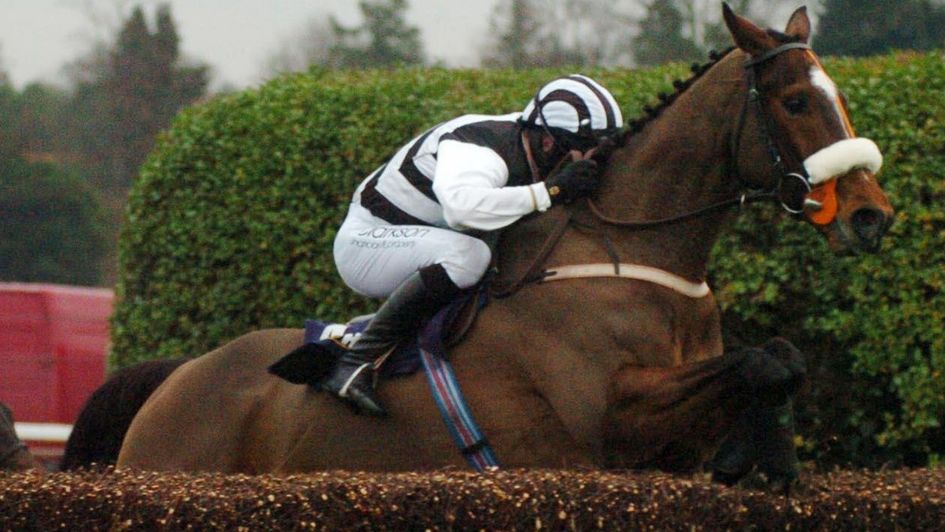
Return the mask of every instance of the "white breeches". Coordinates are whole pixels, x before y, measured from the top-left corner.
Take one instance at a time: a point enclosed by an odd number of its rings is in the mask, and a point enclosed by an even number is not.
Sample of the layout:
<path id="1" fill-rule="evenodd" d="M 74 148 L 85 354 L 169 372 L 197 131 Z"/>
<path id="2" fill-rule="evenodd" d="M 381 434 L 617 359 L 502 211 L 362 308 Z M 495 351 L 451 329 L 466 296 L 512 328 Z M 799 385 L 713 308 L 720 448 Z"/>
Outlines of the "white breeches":
<path id="1" fill-rule="evenodd" d="M 476 284 L 483 276 L 491 261 L 491 252 L 487 244 L 481 240 L 452 230 L 422 225 L 392 225 L 375 217 L 365 208 L 357 204 L 351 204 L 346 218 L 339 230 L 334 241 L 334 258 L 341 277 L 348 286 L 362 295 L 384 299 L 409 276 L 422 268 L 439 263 L 459 288 L 467 288 Z"/>

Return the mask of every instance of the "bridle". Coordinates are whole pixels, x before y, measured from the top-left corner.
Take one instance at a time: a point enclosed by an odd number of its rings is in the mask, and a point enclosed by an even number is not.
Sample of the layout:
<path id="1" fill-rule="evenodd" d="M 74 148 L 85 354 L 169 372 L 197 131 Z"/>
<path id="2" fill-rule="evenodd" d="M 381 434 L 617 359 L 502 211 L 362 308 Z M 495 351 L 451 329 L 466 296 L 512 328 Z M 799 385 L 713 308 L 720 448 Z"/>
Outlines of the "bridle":
<path id="1" fill-rule="evenodd" d="M 773 132 L 775 125 L 762 101 L 765 97 L 757 87 L 757 68 L 762 64 L 786 51 L 796 49 L 811 50 L 807 43 L 795 42 L 781 45 L 756 58 L 749 59 L 745 64 L 748 81 L 748 96 L 742 110 L 732 147 L 732 172 L 738 182 L 743 184 L 747 182 L 741 177 L 737 163 L 737 158 L 740 148 L 742 133 L 749 106 L 753 104 L 763 123 L 762 134 L 773 167 L 780 177 L 777 185 L 770 191 L 785 210 L 793 215 L 801 214 L 807 205 L 819 208 L 820 203 L 802 199 L 796 207 L 785 202 L 784 183 L 797 182 L 803 187 L 804 197 L 813 190 L 810 176 L 802 164 L 799 172 L 788 171 L 785 167 L 781 152 L 774 140 Z"/>
<path id="2" fill-rule="evenodd" d="M 738 195 L 685 213 L 660 219 L 640 221 L 634 220 L 622 220 L 608 216 L 591 199 L 587 200 L 589 209 L 598 220 L 609 225 L 635 229 L 643 229 L 675 223 L 734 206 L 766 201 L 773 201 L 778 203 L 788 212 L 794 215 L 800 215 L 806 207 L 818 208 L 820 204 L 813 200 L 804 198 L 797 206 L 785 202 L 786 184 L 799 183 L 803 189 L 803 197 L 813 189 L 810 177 L 802 165 L 800 172 L 790 172 L 785 168 L 784 159 L 772 133 L 774 129 L 773 121 L 763 104 L 764 96 L 757 85 L 757 70 L 759 66 L 785 52 L 796 49 L 811 49 L 808 44 L 796 42 L 781 45 L 759 56 L 750 58 L 745 64 L 748 89 L 731 142 L 730 171 L 743 191 Z M 737 161 L 748 113 L 752 109 L 761 118 L 763 139 L 773 167 L 780 176 L 777 183 L 773 188 L 766 190 L 755 189 L 741 176 Z"/>

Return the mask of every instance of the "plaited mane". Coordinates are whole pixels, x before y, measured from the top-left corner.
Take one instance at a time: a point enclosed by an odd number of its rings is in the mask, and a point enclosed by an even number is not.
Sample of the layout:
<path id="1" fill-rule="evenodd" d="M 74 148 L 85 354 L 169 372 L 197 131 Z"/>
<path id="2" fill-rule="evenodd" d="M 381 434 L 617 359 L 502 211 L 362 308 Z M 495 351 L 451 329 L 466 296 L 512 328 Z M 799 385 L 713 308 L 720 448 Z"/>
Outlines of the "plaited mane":
<path id="1" fill-rule="evenodd" d="M 674 103 L 679 96 L 687 90 L 708 71 L 737 47 L 732 46 L 720 52 L 714 50 L 709 53 L 709 62 L 703 64 L 693 63 L 690 68 L 694 75 L 684 80 L 677 80 L 673 82 L 674 92 L 670 93 L 660 93 L 658 96 L 660 103 L 654 106 L 644 106 L 644 116 L 630 121 L 624 138 L 624 142 L 632 135 L 638 133 L 649 123 L 655 119 L 668 107 Z M 766 33 L 781 44 L 800 41 L 798 39 L 774 30 L 770 29 Z"/>
<path id="2" fill-rule="evenodd" d="M 694 74 L 686 80 L 677 80 L 673 81 L 674 93 L 659 93 L 658 98 L 660 103 L 654 106 L 647 105 L 643 108 L 644 116 L 630 121 L 625 139 L 641 131 L 649 123 L 658 117 L 664 110 L 675 102 L 678 97 L 688 89 L 709 70 L 723 58 L 736 48 L 731 47 L 721 52 L 713 51 L 709 53 L 710 61 L 704 64 L 693 63 L 690 69 Z"/>

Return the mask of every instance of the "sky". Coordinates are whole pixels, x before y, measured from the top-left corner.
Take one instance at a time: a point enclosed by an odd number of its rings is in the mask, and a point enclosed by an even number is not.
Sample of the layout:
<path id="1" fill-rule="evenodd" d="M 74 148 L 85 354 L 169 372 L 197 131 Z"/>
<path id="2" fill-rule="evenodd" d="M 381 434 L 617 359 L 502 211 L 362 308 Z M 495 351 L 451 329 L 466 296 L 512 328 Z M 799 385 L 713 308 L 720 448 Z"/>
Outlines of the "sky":
<path id="1" fill-rule="evenodd" d="M 0 0 L 0 65 L 17 89 L 33 81 L 62 82 L 62 66 L 87 52 L 96 38 L 108 35 L 107 26 L 117 24 L 117 6 L 144 5 L 148 20 L 153 21 L 154 5 L 169 2 L 181 39 L 184 56 L 210 65 L 214 71 L 213 85 L 243 87 L 255 85 L 263 81 L 265 60 L 278 50 L 286 39 L 301 33 L 311 19 L 334 15 L 344 24 L 353 26 L 361 22 L 358 0 Z M 448 66 L 475 66 L 489 27 L 489 20 L 496 0 L 408 0 L 407 22 L 420 29 L 428 55 L 434 61 L 441 60 Z"/>

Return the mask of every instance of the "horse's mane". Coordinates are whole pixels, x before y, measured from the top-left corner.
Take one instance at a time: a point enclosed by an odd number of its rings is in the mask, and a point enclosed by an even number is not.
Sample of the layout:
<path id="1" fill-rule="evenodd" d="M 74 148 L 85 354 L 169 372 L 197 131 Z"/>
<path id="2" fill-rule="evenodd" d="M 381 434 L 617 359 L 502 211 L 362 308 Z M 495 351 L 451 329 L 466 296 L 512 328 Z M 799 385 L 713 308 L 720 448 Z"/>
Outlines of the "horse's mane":
<path id="1" fill-rule="evenodd" d="M 732 46 L 722 51 L 713 50 L 709 54 L 709 61 L 705 63 L 693 63 L 690 68 L 693 75 L 686 79 L 678 79 L 673 82 L 674 91 L 670 93 L 658 93 L 659 104 L 653 106 L 648 105 L 643 108 L 644 113 L 642 117 L 632 120 L 627 125 L 627 130 L 623 138 L 624 143 L 631 136 L 642 131 L 645 126 L 654 120 L 667 108 L 671 105 L 699 79 L 737 47 Z M 799 39 L 769 28 L 766 33 L 781 44 L 798 41 Z"/>
<path id="2" fill-rule="evenodd" d="M 720 52 L 714 50 L 709 53 L 710 60 L 706 63 L 693 63 L 690 68 L 693 75 L 686 79 L 678 79 L 673 82 L 674 91 L 670 93 L 658 93 L 659 104 L 654 106 L 648 105 L 643 108 L 644 116 L 633 120 L 628 123 L 625 139 L 643 130 L 645 126 L 654 120 L 667 108 L 671 105 L 699 79 L 722 59 L 735 49 L 734 46 Z"/>

